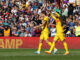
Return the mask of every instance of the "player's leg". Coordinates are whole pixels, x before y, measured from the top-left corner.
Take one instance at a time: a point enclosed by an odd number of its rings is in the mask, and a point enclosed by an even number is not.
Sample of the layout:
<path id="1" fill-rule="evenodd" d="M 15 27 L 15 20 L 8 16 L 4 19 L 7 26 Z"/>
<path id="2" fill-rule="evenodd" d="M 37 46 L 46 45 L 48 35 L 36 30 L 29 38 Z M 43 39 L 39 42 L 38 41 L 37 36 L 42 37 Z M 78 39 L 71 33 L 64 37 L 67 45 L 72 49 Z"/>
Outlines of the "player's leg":
<path id="1" fill-rule="evenodd" d="M 40 37 L 39 46 L 37 52 L 34 53 L 39 54 L 40 54 L 40 53 L 42 46 L 42 42 L 44 38 L 42 33 Z"/>
<path id="2" fill-rule="evenodd" d="M 41 49 L 42 45 L 42 40 L 40 40 L 39 46 L 37 52 L 34 53 L 39 54 L 40 54 Z"/>
<path id="3" fill-rule="evenodd" d="M 60 39 L 63 43 L 66 53 L 64 55 L 70 54 L 69 53 L 69 52 L 67 44 L 65 40 L 64 34 L 60 34 Z"/>
<path id="4" fill-rule="evenodd" d="M 49 40 L 49 34 L 47 32 L 45 36 L 44 34 L 44 39 L 49 46 L 53 45 L 52 44 Z M 56 49 L 56 48 L 55 47 L 55 49 Z"/>
<path id="5" fill-rule="evenodd" d="M 42 46 L 42 40 L 40 40 L 39 46 L 38 49 L 39 54 L 40 53 Z"/>
<path id="6" fill-rule="evenodd" d="M 48 40 L 50 39 L 46 40 L 46 42 L 51 48 L 52 43 Z M 59 50 L 54 47 L 53 51 L 54 49 L 54 53 L 52 54 L 57 54 L 55 53 Z"/>
<path id="7" fill-rule="evenodd" d="M 52 50 L 56 47 L 55 46 L 56 41 L 54 41 L 51 46 L 50 50 L 49 51 L 45 51 L 45 53 L 50 54 L 51 54 Z"/>
<path id="8" fill-rule="evenodd" d="M 49 51 L 45 51 L 45 53 L 51 54 L 52 51 L 55 47 L 55 45 L 58 39 L 58 36 L 56 35 L 53 42 Z"/>
<path id="9" fill-rule="evenodd" d="M 44 37 L 45 40 L 47 44 L 51 47 L 52 44 L 49 40 L 49 34 L 47 33 Z M 56 54 L 57 50 L 54 46 L 54 51 Z"/>
<path id="10" fill-rule="evenodd" d="M 47 32 L 45 36 L 44 34 L 44 39 L 49 46 L 51 46 L 52 43 L 49 41 L 49 34 Z"/>
<path id="11" fill-rule="evenodd" d="M 68 55 L 69 53 L 68 47 L 66 41 L 64 39 L 63 43 L 66 53 L 65 51 L 64 55 Z"/>

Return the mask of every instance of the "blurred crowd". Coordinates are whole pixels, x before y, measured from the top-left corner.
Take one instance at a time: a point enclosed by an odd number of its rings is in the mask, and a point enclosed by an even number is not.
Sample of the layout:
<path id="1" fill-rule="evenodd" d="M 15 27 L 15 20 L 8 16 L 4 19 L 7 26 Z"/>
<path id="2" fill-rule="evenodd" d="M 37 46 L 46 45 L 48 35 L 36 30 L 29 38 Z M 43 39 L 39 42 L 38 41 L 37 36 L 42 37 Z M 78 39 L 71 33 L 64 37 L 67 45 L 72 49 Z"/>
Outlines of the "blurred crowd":
<path id="1" fill-rule="evenodd" d="M 54 14 L 55 12 L 59 12 L 61 14 L 62 22 L 64 28 L 64 32 L 66 37 L 75 37 L 77 35 L 76 31 L 78 31 L 79 32 L 78 35 L 79 33 L 80 35 L 80 31 L 77 30 L 80 30 L 80 28 L 77 29 L 78 26 L 80 26 L 80 5 L 77 5 L 73 3 L 74 4 L 71 4 L 67 1 L 65 1 L 62 3 L 60 5 L 55 2 L 46 1 L 46 0 L 44 2 L 44 3 L 36 1 L 31 2 L 30 0 L 16 0 L 13 2 L 12 2 L 9 0 L 7 5 L 5 1 L 3 1 L 1 2 L 0 7 L 0 36 L 8 36 L 23 37 L 37 37 L 39 36 L 41 32 L 41 28 L 39 28 L 35 29 L 34 26 L 36 26 L 42 23 L 42 21 L 40 15 L 41 11 L 46 11 L 47 15 L 49 18 L 49 22 L 51 26 L 49 28 L 51 38 L 52 37 L 54 37 L 56 33 L 56 25 L 55 27 L 56 22 L 54 20 L 50 15 L 50 11 L 51 12 Z"/>

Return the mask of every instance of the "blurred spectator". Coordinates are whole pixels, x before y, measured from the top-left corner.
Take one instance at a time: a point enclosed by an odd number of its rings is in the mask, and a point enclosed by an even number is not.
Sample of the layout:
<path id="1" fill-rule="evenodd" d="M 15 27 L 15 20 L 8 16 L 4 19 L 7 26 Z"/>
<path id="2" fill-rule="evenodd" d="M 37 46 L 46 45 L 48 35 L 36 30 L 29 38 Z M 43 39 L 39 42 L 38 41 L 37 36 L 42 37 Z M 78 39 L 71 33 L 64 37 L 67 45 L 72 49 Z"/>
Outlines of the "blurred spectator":
<path id="1" fill-rule="evenodd" d="M 10 26 L 9 28 L 8 23 L 4 23 L 4 30 L 3 34 L 4 32 L 4 37 L 8 37 L 12 36 L 12 32 Z"/>
<path id="2" fill-rule="evenodd" d="M 18 32 L 16 27 L 13 27 L 12 32 L 12 36 L 17 37 L 19 36 L 19 32 Z"/>
<path id="3" fill-rule="evenodd" d="M 20 33 L 20 37 L 26 37 L 26 33 L 27 34 L 24 26 L 21 26 Z"/>
<path id="4" fill-rule="evenodd" d="M 3 32 L 2 21 L 0 21 L 0 37 L 4 36 L 3 35 Z"/>
<path id="5" fill-rule="evenodd" d="M 69 23 L 67 21 L 65 26 L 64 24 L 64 32 L 66 37 L 68 37 L 70 33 L 69 28 Z"/>
<path id="6" fill-rule="evenodd" d="M 65 17 L 68 17 L 68 7 L 66 5 L 63 9 L 63 13 L 61 14 Z"/>
<path id="7" fill-rule="evenodd" d="M 31 37 L 32 36 L 31 33 L 31 29 L 29 25 L 27 25 L 26 30 L 26 37 Z"/>
<path id="8" fill-rule="evenodd" d="M 69 25 L 69 31 L 72 29 L 74 29 L 75 24 L 73 20 L 70 20 Z"/>
<path id="9" fill-rule="evenodd" d="M 52 37 L 54 37 L 56 34 L 56 28 L 53 24 L 51 30 L 50 28 L 51 36 Z"/>
<path id="10" fill-rule="evenodd" d="M 72 4 L 71 3 L 68 7 L 68 16 L 73 15 L 73 12 L 74 8 Z"/>
<path id="11" fill-rule="evenodd" d="M 76 37 L 80 37 L 80 21 L 78 25 L 75 29 L 75 33 Z"/>

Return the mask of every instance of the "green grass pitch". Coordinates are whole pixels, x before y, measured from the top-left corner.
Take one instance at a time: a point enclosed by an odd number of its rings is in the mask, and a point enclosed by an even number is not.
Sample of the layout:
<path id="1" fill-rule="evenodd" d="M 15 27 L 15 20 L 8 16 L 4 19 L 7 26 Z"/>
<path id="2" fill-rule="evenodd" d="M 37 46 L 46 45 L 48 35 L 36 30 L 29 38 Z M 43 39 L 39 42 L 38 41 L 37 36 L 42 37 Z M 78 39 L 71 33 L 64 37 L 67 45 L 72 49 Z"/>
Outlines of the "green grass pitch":
<path id="1" fill-rule="evenodd" d="M 35 54 L 33 53 L 37 50 L 35 49 L 0 49 L 0 60 L 80 60 L 80 50 L 78 49 L 71 49 L 70 51 L 70 55 L 66 55 L 66 56 L 63 55 L 64 51 L 63 49 L 59 49 L 56 55 L 49 55 L 43 52 L 47 49 L 44 49 L 42 50 L 40 55 Z"/>

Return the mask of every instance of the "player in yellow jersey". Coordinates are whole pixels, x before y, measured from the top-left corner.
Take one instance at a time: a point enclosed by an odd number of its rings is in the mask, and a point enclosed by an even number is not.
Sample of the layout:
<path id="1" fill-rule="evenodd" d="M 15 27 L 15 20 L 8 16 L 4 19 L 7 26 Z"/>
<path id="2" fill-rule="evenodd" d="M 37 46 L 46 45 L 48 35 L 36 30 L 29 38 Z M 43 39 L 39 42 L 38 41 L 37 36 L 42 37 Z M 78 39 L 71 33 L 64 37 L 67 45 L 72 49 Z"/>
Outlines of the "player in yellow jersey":
<path id="1" fill-rule="evenodd" d="M 57 29 L 56 33 L 56 37 L 55 35 L 54 40 L 49 51 L 45 51 L 45 53 L 51 54 L 51 53 L 54 48 L 57 41 L 60 40 L 63 42 L 64 47 L 66 51 L 64 54 L 64 55 L 68 55 L 69 53 L 67 44 L 65 40 L 63 27 L 61 21 L 60 16 L 57 12 L 56 12 L 54 17 L 52 13 L 51 14 L 52 18 L 56 21 L 56 31 Z M 55 16 L 56 16 L 56 17 L 55 18 Z"/>
<path id="2" fill-rule="evenodd" d="M 34 53 L 39 54 L 40 54 L 41 49 L 42 45 L 42 41 L 45 40 L 46 42 L 46 44 L 47 42 L 49 46 L 51 46 L 51 42 L 49 42 L 49 31 L 48 27 L 49 23 L 49 19 L 47 15 L 46 17 L 46 13 L 47 12 L 43 11 L 42 10 L 41 17 L 43 17 L 42 24 L 39 26 L 37 26 L 42 28 L 41 36 L 40 34 L 40 40 L 39 47 L 37 52 Z M 55 47 L 54 50 L 55 54 L 57 51 L 57 49 Z"/>

